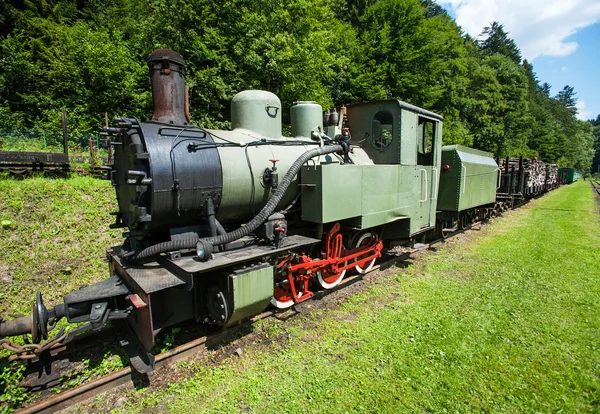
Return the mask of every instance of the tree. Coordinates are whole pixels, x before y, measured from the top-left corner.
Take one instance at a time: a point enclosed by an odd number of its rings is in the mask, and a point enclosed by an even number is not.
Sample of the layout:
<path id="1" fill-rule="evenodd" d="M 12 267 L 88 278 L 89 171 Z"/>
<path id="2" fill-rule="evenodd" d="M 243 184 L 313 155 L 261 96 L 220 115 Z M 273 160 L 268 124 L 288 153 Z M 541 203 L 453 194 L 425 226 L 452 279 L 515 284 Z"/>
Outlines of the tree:
<path id="1" fill-rule="evenodd" d="M 0 3 L 0 127 L 59 129 L 59 112 L 65 107 L 69 112 L 70 129 L 82 132 L 96 132 L 102 124 L 102 114 L 147 116 L 152 111 L 146 58 L 156 47 L 176 49 L 186 59 L 191 118 L 196 124 L 211 128 L 228 128 L 230 98 L 243 89 L 266 89 L 278 94 L 285 109 L 296 100 L 315 100 L 325 107 L 368 100 L 397 98 L 444 115 L 444 144 L 465 144 L 503 156 L 539 156 L 544 160 L 582 168 L 590 162 L 594 136 L 598 140 L 598 126 L 576 120 L 576 93 L 569 85 L 552 98 L 550 84 L 540 83 L 529 61 L 521 61 L 520 50 L 498 21 L 485 28 L 480 42 L 465 33 L 435 0 L 321 0 L 233 0 L 225 2 L 210 0 L 48 0 L 36 1 L 9 0 Z M 284 123 L 289 121 L 289 111 L 283 110 Z"/>
<path id="2" fill-rule="evenodd" d="M 493 94 L 494 98 L 488 97 L 490 103 L 487 112 L 491 119 L 493 133 L 486 136 L 484 131 L 475 134 L 475 142 L 482 149 L 492 152 L 498 157 L 521 155 L 529 155 L 527 151 L 527 143 L 531 135 L 531 121 L 527 102 L 528 93 L 527 80 L 523 69 L 508 58 L 501 55 L 496 54 L 484 58 L 482 62 L 488 73 L 488 77 L 496 80 Z M 482 85 L 482 90 L 489 88 Z M 474 117 L 480 117 L 476 113 Z"/>
<path id="3" fill-rule="evenodd" d="M 496 21 L 493 21 L 491 25 L 484 28 L 480 36 L 485 36 L 485 39 L 480 40 L 480 46 L 482 50 L 492 54 L 497 53 L 506 56 L 519 65 L 521 62 L 521 53 L 514 40 L 508 37 L 508 32 L 505 32 L 503 25 Z"/>
<path id="4" fill-rule="evenodd" d="M 551 92 L 551 86 L 549 83 L 545 82 L 540 86 L 540 89 L 545 95 L 549 97 Z"/>
<path id="5" fill-rule="evenodd" d="M 557 100 L 561 103 L 568 109 L 574 112 L 577 112 L 576 103 L 577 103 L 576 92 L 574 92 L 574 87 L 567 85 L 560 91 L 559 91 L 555 98 Z"/>
<path id="6" fill-rule="evenodd" d="M 83 22 L 67 25 L 59 24 L 49 19 L 31 18 L 22 20 L 19 32 L 5 38 L 0 46 L 3 68 L 0 78 L 0 94 L 3 106 L 13 113 L 26 113 L 27 120 L 23 128 L 60 130 L 60 113 L 64 107 L 69 113 L 70 129 L 75 132 L 96 132 L 101 128 L 104 111 L 118 116 L 133 112 L 141 115 L 148 112 L 150 98 L 145 84 L 146 68 L 144 63 L 136 60 L 124 43 L 103 32 L 93 31 Z"/>
<path id="7" fill-rule="evenodd" d="M 447 11 L 434 0 L 421 0 L 423 7 L 425 7 L 427 11 L 426 13 L 426 17 L 429 18 L 436 17 L 444 15 L 448 15 Z"/>

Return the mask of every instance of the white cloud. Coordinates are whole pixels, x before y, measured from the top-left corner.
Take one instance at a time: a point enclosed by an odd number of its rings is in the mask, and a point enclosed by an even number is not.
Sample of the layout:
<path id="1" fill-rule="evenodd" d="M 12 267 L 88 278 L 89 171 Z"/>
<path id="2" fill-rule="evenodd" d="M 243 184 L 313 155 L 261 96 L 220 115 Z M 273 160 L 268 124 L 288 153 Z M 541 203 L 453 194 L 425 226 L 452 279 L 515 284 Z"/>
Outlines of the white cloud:
<path id="1" fill-rule="evenodd" d="M 577 117 L 578 119 L 583 120 L 587 120 L 592 118 L 592 113 L 591 111 L 586 109 L 585 106 L 585 101 L 583 101 L 579 100 L 576 104 L 577 112 L 578 110 Z"/>
<path id="2" fill-rule="evenodd" d="M 566 72 L 568 68 L 566 66 L 562 66 L 561 68 L 561 72 Z"/>
<path id="3" fill-rule="evenodd" d="M 591 25 L 600 20 L 600 1 L 595 0 L 444 0 L 439 0 L 440 4 L 452 7 L 456 14 L 456 22 L 470 35 L 476 37 L 482 32 L 483 28 L 492 22 L 497 21 L 504 25 L 505 29 L 516 42 L 522 53 L 523 57 L 531 61 L 537 57 L 543 55 L 560 57 L 568 55 L 574 52 L 579 44 L 565 40 L 574 33 L 579 29 Z"/>

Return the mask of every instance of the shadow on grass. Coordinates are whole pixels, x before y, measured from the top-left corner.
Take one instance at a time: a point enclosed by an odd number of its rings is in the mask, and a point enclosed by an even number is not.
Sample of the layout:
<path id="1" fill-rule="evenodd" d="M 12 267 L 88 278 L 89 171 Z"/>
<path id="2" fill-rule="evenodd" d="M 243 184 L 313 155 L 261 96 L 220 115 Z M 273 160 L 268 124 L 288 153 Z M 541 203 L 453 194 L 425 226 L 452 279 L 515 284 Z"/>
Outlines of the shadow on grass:
<path id="1" fill-rule="evenodd" d="M 575 212 L 586 213 L 590 212 L 588 210 L 576 209 L 567 209 L 555 208 L 537 207 L 537 210 L 557 211 L 564 212 Z"/>

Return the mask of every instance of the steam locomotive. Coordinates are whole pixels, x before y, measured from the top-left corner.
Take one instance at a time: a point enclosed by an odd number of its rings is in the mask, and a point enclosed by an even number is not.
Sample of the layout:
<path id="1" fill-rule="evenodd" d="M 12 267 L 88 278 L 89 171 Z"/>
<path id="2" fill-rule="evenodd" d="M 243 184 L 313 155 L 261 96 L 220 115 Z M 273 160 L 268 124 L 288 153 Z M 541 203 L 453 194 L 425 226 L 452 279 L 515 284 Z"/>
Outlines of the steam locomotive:
<path id="1" fill-rule="evenodd" d="M 112 228 L 125 228 L 123 244 L 107 251 L 110 278 L 66 295 L 63 302 L 48 310 L 38 293 L 30 316 L 0 321 L 0 337 L 29 334 L 35 344 L 48 338 L 48 331 L 62 318 L 81 325 L 69 333 L 53 339 L 64 344 L 83 331 L 102 328 L 109 320 L 120 336 L 134 368 L 141 372 L 152 371 L 155 359 L 150 352 L 158 332 L 188 319 L 219 326 L 232 325 L 271 306 L 283 309 L 313 297 L 314 288 L 331 289 L 339 284 L 347 272 L 367 273 L 387 247 L 410 244 L 437 229 L 443 235 L 478 218 L 490 217 L 497 208 L 496 189 L 507 179 L 489 154 L 459 146 L 442 150 L 442 116 L 395 99 L 355 104 L 324 111 L 316 102 L 298 101 L 291 108 L 291 137 L 282 136 L 282 104 L 273 93 L 255 90 L 239 92 L 231 102 L 231 131 L 206 129 L 190 123 L 185 82 L 185 62 L 180 54 L 159 48 L 148 59 L 154 107 L 152 119 L 142 122 L 133 117 L 116 119 L 116 126 L 105 129 L 114 146 L 114 166 L 109 175 L 119 203 Z M 487 189 L 483 195 L 470 197 L 483 186 Z"/>

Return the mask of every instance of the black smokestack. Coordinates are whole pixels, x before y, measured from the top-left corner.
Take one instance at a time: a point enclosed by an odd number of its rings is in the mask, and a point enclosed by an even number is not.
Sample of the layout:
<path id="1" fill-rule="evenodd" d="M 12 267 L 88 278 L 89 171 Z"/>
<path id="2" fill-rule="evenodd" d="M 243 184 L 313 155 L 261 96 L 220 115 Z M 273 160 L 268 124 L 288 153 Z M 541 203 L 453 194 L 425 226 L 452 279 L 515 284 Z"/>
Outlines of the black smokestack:
<path id="1" fill-rule="evenodd" d="M 148 61 L 149 69 L 151 80 L 154 111 L 151 120 L 163 123 L 168 123 L 180 125 L 187 125 L 185 110 L 185 63 L 183 57 L 179 54 L 169 49 L 158 49 L 149 56 Z"/>

